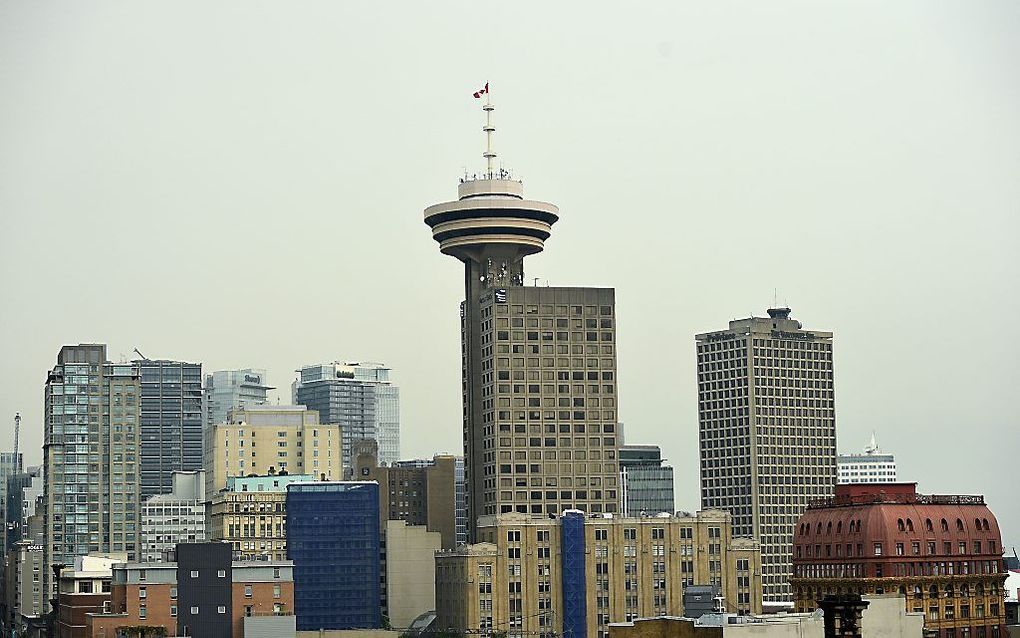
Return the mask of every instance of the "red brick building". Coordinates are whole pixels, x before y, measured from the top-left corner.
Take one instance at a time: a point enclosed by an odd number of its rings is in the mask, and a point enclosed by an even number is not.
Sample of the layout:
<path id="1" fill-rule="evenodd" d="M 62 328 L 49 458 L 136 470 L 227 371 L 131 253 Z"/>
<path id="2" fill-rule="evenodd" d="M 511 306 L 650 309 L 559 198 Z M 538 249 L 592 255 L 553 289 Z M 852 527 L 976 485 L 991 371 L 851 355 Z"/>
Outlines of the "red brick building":
<path id="1" fill-rule="evenodd" d="M 980 496 L 940 495 L 917 495 L 915 483 L 837 485 L 835 497 L 811 502 L 795 528 L 792 585 L 797 611 L 811 611 L 826 594 L 853 593 L 900 593 L 906 596 L 907 611 L 920 611 L 925 613 L 925 628 L 941 638 L 1005 638 L 1004 573 L 1000 532 L 995 518 Z"/>

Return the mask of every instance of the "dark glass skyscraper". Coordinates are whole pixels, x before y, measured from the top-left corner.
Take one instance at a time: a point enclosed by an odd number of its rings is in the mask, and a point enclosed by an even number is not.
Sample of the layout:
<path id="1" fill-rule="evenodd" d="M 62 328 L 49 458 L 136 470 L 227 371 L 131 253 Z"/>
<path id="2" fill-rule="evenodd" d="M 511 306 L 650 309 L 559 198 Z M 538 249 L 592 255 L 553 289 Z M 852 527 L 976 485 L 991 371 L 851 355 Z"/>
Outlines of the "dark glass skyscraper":
<path id="1" fill-rule="evenodd" d="M 287 555 L 294 564 L 295 609 L 298 631 L 345 629 L 372 629 L 381 627 L 379 487 L 376 482 L 298 482 L 287 485 Z"/>
<path id="2" fill-rule="evenodd" d="M 141 434 L 140 451 L 140 483 L 142 500 L 157 494 L 169 493 L 172 489 L 172 472 L 177 471 L 193 471 L 202 469 L 202 447 L 203 433 L 202 410 L 202 376 L 201 363 L 143 359 L 132 362 L 139 367 L 141 378 L 140 425 Z"/>

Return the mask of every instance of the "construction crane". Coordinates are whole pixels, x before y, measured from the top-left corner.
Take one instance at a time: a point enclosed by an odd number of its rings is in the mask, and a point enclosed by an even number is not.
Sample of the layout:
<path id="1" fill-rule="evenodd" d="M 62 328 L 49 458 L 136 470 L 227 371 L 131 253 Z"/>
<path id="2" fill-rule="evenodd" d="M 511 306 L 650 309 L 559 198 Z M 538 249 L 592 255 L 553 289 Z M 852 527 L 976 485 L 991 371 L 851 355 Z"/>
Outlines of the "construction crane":
<path id="1" fill-rule="evenodd" d="M 20 426 L 21 420 L 20 413 L 16 413 L 15 418 L 14 441 L 14 461 L 16 468 L 14 473 L 19 474 L 22 472 L 21 461 L 19 454 L 19 448 Z"/>
<path id="2" fill-rule="evenodd" d="M 136 347 L 134 350 L 134 352 L 143 360 L 148 360 L 148 358 L 143 355 Z"/>

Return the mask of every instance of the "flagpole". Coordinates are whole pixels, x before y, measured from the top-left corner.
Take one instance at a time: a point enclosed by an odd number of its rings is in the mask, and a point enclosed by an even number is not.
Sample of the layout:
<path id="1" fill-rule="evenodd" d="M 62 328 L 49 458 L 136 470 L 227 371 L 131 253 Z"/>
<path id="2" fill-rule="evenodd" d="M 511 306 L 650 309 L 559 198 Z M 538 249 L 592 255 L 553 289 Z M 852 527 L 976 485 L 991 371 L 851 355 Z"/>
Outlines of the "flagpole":
<path id="1" fill-rule="evenodd" d="M 492 123 L 492 112 L 494 108 L 491 101 L 491 93 L 487 82 L 485 86 L 486 101 L 482 108 L 486 114 L 486 121 L 483 129 L 486 134 L 486 150 L 483 155 L 487 162 L 487 179 L 493 179 L 493 167 L 496 154 L 492 149 L 492 138 L 495 128 Z"/>

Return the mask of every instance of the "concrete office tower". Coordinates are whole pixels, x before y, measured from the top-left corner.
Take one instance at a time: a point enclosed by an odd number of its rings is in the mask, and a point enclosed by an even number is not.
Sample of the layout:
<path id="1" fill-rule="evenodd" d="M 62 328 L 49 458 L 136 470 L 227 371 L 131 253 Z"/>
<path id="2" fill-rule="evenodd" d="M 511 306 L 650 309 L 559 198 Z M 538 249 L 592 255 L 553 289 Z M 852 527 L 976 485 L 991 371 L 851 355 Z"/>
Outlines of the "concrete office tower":
<path id="1" fill-rule="evenodd" d="M 761 543 L 765 603 L 790 603 L 793 598 L 790 583 L 794 526 L 810 500 L 832 496 L 836 478 L 836 443 L 831 332 L 804 330 L 801 323 L 791 318 L 789 308 L 768 309 L 768 318 L 753 317 L 729 322 L 729 329 L 697 335 L 697 356 L 702 507 L 728 509 L 734 516 L 734 534 L 755 536 Z"/>
<path id="2" fill-rule="evenodd" d="M 226 420 L 230 410 L 268 404 L 268 391 L 276 389 L 265 384 L 266 370 L 246 368 L 248 369 L 216 371 L 206 376 L 205 387 L 203 391 L 203 409 L 206 425 L 218 424 Z"/>
<path id="3" fill-rule="evenodd" d="M 295 405 L 304 405 L 319 413 L 319 422 L 340 425 L 343 441 L 343 467 L 351 468 L 351 446 L 354 441 L 369 439 L 377 441 L 379 462 L 389 465 L 400 458 L 399 387 L 389 380 L 390 369 L 379 363 L 358 362 L 334 363 L 305 366 L 297 371 L 299 376 L 292 385 L 293 401 Z"/>
<path id="4" fill-rule="evenodd" d="M 176 471 L 194 471 L 202 468 L 202 367 L 200 363 L 187 363 L 178 361 L 142 359 L 133 361 L 141 372 L 141 428 L 140 459 L 141 495 L 142 500 L 157 494 L 168 493 L 172 488 L 172 474 Z"/>
<path id="5" fill-rule="evenodd" d="M 341 439 L 339 426 L 320 424 L 317 413 L 302 406 L 250 406 L 232 411 L 226 423 L 207 424 L 204 440 L 206 480 L 206 496 L 211 499 L 226 486 L 228 477 L 238 477 L 284 471 L 290 474 L 310 474 L 320 478 L 335 479 L 341 476 Z"/>
<path id="6" fill-rule="evenodd" d="M 161 494 L 150 497 L 142 504 L 141 529 L 141 561 L 146 562 L 157 562 L 163 560 L 165 553 L 174 549 L 178 543 L 192 543 L 206 541 L 205 471 L 200 470 L 188 472 L 172 472 L 172 487 L 169 494 Z"/>
<path id="7" fill-rule="evenodd" d="M 462 304 L 463 432 L 470 540 L 474 540 L 477 517 L 512 512 L 547 514 L 575 508 L 591 512 L 617 512 L 619 503 L 616 426 L 616 374 L 614 290 L 608 288 L 552 287 L 525 287 L 524 257 L 541 251 L 559 214 L 554 204 L 524 199 L 522 182 L 512 179 L 507 171 L 493 169 L 491 146 L 484 156 L 490 161 L 486 173 L 461 180 L 457 200 L 429 206 L 423 215 L 443 253 L 464 262 L 465 300 Z M 492 104 L 485 104 L 487 118 L 492 113 Z M 490 135 L 494 129 L 488 120 L 485 129 Z"/>
<path id="8" fill-rule="evenodd" d="M 893 483 L 897 482 L 896 465 L 894 455 L 881 452 L 876 442 L 875 435 L 873 434 L 869 445 L 865 447 L 862 454 L 841 454 L 837 456 L 837 484 L 876 483 Z"/>
<path id="9" fill-rule="evenodd" d="M 339 629 L 376 629 L 381 627 L 379 485 L 373 482 L 315 482 L 290 483 L 287 487 L 286 523 L 288 542 L 288 558 L 294 562 L 295 606 L 298 631 L 309 631 Z"/>
<path id="10" fill-rule="evenodd" d="M 56 594 L 51 567 L 55 564 L 72 565 L 77 557 L 94 552 L 124 552 L 130 561 L 138 556 L 139 473 L 140 372 L 136 364 L 108 362 L 104 343 L 61 347 L 55 366 L 49 371 L 45 388 L 44 419 L 44 512 L 46 523 L 44 550 L 45 592 Z"/>
<path id="11" fill-rule="evenodd" d="M 665 512 L 672 514 L 674 510 L 674 498 L 673 467 L 663 464 L 660 447 L 656 445 L 621 445 L 619 452 L 619 460 L 621 479 L 622 507 L 626 516 L 652 515 Z"/>

